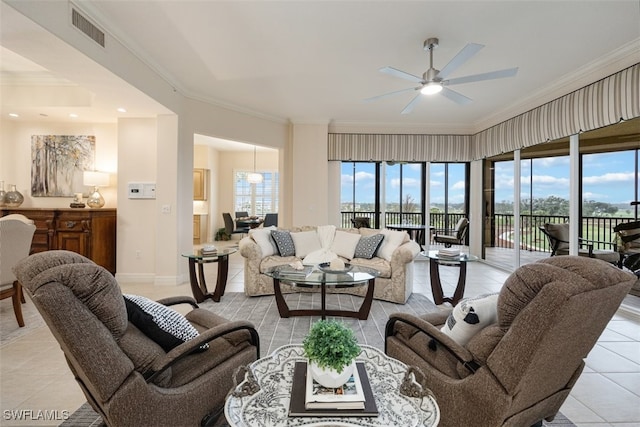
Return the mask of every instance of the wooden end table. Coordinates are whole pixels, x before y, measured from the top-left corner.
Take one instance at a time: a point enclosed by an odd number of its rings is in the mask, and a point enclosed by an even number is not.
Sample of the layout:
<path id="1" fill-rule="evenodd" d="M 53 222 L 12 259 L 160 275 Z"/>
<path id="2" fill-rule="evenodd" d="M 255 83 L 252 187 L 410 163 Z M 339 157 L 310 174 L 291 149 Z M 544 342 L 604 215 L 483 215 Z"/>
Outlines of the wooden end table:
<path id="1" fill-rule="evenodd" d="M 229 256 L 239 250 L 236 248 L 225 248 L 223 249 L 218 249 L 215 253 L 203 255 L 201 250 L 197 250 L 192 253 L 186 253 L 182 254 L 183 257 L 188 258 L 191 289 L 194 297 L 199 304 L 207 298 L 209 298 L 216 302 L 219 302 L 225 291 L 228 275 L 228 266 Z M 204 272 L 204 264 L 209 263 L 218 263 L 218 268 L 216 284 L 213 293 L 210 293 L 207 288 Z M 196 264 L 198 267 L 198 274 L 196 274 Z"/>

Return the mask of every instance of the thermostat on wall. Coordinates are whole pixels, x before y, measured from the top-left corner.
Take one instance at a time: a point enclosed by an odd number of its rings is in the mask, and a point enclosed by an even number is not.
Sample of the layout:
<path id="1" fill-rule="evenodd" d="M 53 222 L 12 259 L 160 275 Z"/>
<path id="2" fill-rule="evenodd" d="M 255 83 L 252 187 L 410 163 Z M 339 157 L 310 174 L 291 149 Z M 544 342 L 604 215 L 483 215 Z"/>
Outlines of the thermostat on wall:
<path id="1" fill-rule="evenodd" d="M 155 199 L 155 195 L 156 183 L 128 183 L 128 198 L 133 199 Z"/>

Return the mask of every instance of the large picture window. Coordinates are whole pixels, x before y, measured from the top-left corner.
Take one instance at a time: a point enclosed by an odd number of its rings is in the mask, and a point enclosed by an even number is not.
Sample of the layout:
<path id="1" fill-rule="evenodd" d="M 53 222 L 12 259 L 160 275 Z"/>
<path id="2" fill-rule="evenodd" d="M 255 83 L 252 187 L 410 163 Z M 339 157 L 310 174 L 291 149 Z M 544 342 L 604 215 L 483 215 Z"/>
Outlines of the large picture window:
<path id="1" fill-rule="evenodd" d="M 247 175 L 253 171 L 236 171 L 234 179 L 234 200 L 235 211 L 245 211 L 252 215 L 263 217 L 267 213 L 278 213 L 278 200 L 279 174 L 275 172 L 260 171 L 259 173 L 263 176 L 263 182 L 256 184 L 252 184 L 247 181 Z"/>

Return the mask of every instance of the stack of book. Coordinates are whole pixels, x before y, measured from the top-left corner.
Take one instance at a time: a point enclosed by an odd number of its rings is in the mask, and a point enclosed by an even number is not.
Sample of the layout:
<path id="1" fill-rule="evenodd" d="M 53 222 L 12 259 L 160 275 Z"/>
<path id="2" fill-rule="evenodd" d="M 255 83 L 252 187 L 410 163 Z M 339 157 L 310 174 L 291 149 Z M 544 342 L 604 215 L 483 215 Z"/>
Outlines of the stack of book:
<path id="1" fill-rule="evenodd" d="M 291 393 L 289 416 L 322 416 L 327 415 L 350 416 L 377 416 L 378 412 L 372 392 L 368 377 L 363 363 L 356 363 L 356 369 L 350 379 L 343 386 L 336 388 L 326 388 L 314 381 L 306 362 L 296 362 Z"/>
<path id="2" fill-rule="evenodd" d="M 300 279 L 305 278 L 310 275 L 313 270 L 313 266 L 304 266 L 300 269 L 289 266 L 284 266 L 279 272 L 280 275 L 287 278 L 296 278 Z"/>
<path id="3" fill-rule="evenodd" d="M 335 388 L 328 388 L 321 385 L 312 378 L 310 365 L 308 365 L 306 377 L 305 404 L 305 409 L 364 409 L 365 398 L 357 368 L 346 383 L 339 387 Z"/>
<path id="4" fill-rule="evenodd" d="M 441 248 L 443 249 L 439 249 L 438 254 L 439 257 L 451 258 L 455 258 L 459 257 L 461 252 L 459 248 Z"/>
<path id="5" fill-rule="evenodd" d="M 215 246 L 211 245 L 204 245 L 200 250 L 200 252 L 202 256 L 206 256 L 209 255 L 209 256 L 218 254 L 217 253 L 217 249 Z"/>

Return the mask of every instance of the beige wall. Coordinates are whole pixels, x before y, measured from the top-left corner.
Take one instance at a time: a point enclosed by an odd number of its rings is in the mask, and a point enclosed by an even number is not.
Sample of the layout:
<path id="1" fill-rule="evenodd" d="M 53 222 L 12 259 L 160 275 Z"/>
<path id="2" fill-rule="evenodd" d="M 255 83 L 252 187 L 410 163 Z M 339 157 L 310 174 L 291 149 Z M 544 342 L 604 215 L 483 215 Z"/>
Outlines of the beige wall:
<path id="1" fill-rule="evenodd" d="M 329 216 L 327 200 L 328 200 L 328 185 L 329 181 L 327 140 L 328 124 L 293 124 L 292 129 L 292 158 L 291 167 L 292 175 L 291 179 L 292 193 L 283 195 L 287 203 L 292 205 L 292 215 L 291 222 L 293 226 L 328 224 Z M 334 191 L 340 191 L 338 186 Z"/>
<path id="2" fill-rule="evenodd" d="M 123 282 L 136 282 L 153 283 L 155 279 L 155 260 L 157 232 L 156 215 L 157 199 L 128 199 L 128 182 L 156 182 L 157 170 L 157 121 L 153 119 L 123 119 L 118 122 L 118 192 L 121 196 L 118 203 L 117 248 L 117 279 Z"/>
<path id="3" fill-rule="evenodd" d="M 116 187 L 117 181 L 117 143 L 118 137 L 116 124 L 85 124 L 22 122 L 13 120 L 1 120 L 0 125 L 0 181 L 4 181 L 6 191 L 10 184 L 16 184 L 17 188 L 25 198 L 22 207 L 56 208 L 69 206 L 73 198 L 51 197 L 32 197 L 30 188 L 31 182 L 31 135 L 94 135 L 96 139 L 96 155 L 95 164 L 96 170 L 111 172 L 111 187 L 100 190 L 105 199 L 105 207 L 116 207 L 118 202 Z M 89 194 L 90 187 L 86 187 L 85 194 Z"/>

